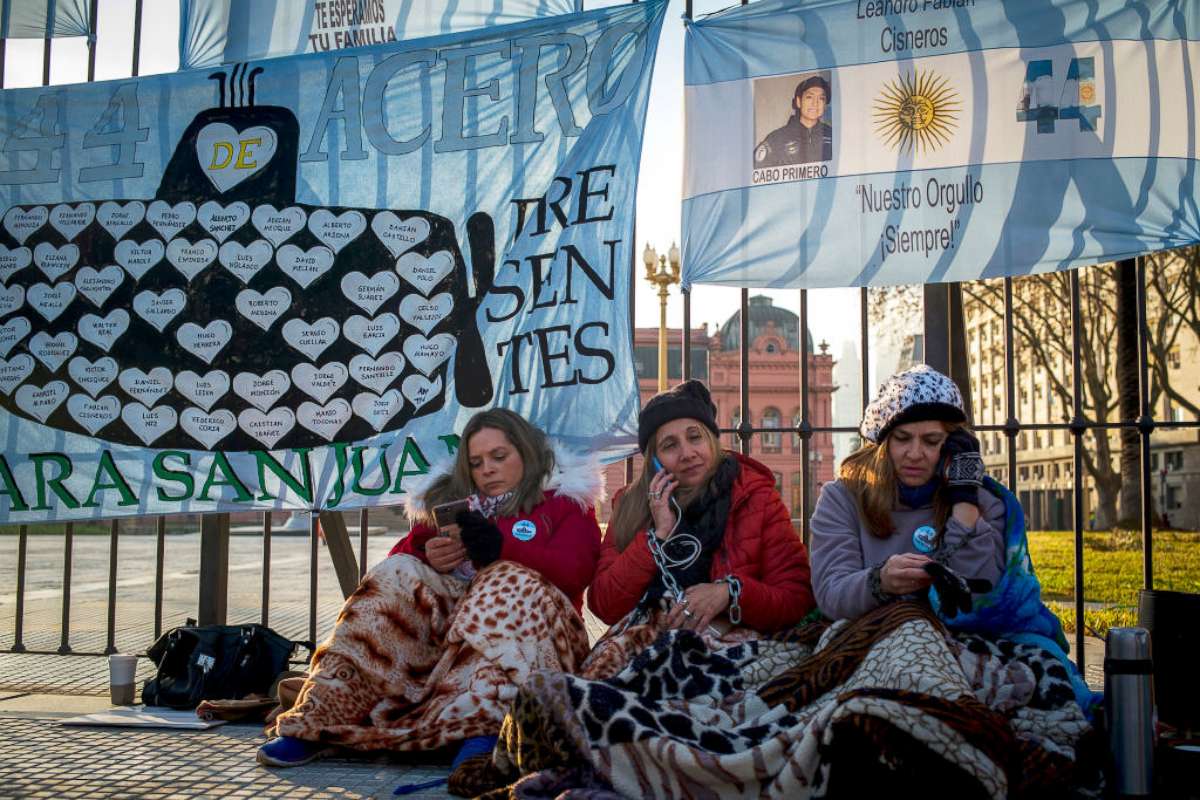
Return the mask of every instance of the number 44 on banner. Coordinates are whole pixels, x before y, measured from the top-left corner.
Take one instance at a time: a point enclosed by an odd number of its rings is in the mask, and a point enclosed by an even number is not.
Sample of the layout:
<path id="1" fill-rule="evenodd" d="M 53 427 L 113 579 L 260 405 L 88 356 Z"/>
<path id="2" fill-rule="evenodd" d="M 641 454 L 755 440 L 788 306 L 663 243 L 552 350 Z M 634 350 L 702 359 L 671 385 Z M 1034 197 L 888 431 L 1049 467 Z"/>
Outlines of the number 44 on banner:
<path id="1" fill-rule="evenodd" d="M 1025 80 L 1016 113 L 1017 122 L 1036 122 L 1037 134 L 1051 134 L 1055 132 L 1055 120 L 1078 120 L 1079 131 L 1095 132 L 1095 122 L 1101 115 L 1101 105 L 1096 103 L 1094 56 L 1070 59 L 1065 82 L 1059 92 L 1053 79 L 1053 62 L 1047 59 L 1028 62 Z"/>

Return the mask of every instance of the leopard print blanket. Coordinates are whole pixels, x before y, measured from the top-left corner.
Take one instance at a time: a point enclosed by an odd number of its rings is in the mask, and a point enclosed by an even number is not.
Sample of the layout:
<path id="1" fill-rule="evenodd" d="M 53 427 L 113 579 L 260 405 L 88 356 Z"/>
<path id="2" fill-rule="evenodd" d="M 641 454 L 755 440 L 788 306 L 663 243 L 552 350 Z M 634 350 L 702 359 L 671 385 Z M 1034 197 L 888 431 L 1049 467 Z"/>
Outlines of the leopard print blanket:
<path id="1" fill-rule="evenodd" d="M 475 736 L 495 735 L 521 683 L 537 670 L 575 671 L 589 651 L 586 628 L 567 597 L 533 570 L 511 562 L 494 562 L 469 582 L 438 572 L 411 555 L 394 555 L 368 572 L 342 609 L 330 638 L 316 650 L 310 672 L 293 708 L 277 717 L 274 733 L 361 750 L 431 750 Z"/>
<path id="2" fill-rule="evenodd" d="M 1026 797 L 1100 791 L 1099 755 L 1079 759 L 1080 747 L 1091 754 L 1097 738 L 1074 698 L 1068 677 L 1052 654 L 1024 645 L 951 634 L 925 605 L 895 602 L 854 621 L 808 625 L 781 637 L 744 642 L 714 651 L 691 632 L 667 632 L 610 680 L 590 680 L 553 671 L 536 671 L 519 692 L 503 725 L 492 765 L 511 782 L 484 795 L 491 798 L 710 798 L 715 797 L 782 798 L 890 796 Z M 778 664 L 781 651 L 791 653 L 792 664 L 767 676 L 761 666 L 763 657 Z"/>

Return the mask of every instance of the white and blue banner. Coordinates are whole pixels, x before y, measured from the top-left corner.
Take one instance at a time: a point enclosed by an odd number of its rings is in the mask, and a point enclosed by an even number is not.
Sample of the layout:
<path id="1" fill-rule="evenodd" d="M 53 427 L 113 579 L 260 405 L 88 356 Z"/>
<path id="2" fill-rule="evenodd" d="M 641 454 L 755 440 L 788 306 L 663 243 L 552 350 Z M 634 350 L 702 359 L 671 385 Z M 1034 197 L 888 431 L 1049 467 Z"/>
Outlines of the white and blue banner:
<path id="1" fill-rule="evenodd" d="M 515 410 L 577 450 L 627 452 L 635 439 L 638 402 L 628 307 L 634 201 L 649 83 L 666 2 L 648 2 L 446 37 L 112 82 L 7 91 L 0 99 L 0 523 L 261 508 L 338 509 L 397 502 L 408 480 L 454 453 L 465 420 L 481 409 L 500 405 Z"/>
<path id="2" fill-rule="evenodd" d="M 93 30 L 90 12 L 90 0 L 0 0 L 0 39 L 37 39 L 67 37 L 93 36 Z"/>
<path id="3" fill-rule="evenodd" d="M 509 24 L 535 18 L 579 11 L 578 0 L 347 0 L 180 0 L 180 69 L 186 69 L 313 52 L 323 52 Z"/>
<path id="4" fill-rule="evenodd" d="M 790 289 L 961 281 L 1066 269 L 1200 242 L 1200 212 L 1197 207 L 1197 75 L 1200 64 L 1200 3 L 1177 0 L 1044 0 L 1036 3 L 981 0 L 767 0 L 721 12 L 687 25 L 685 64 L 686 149 L 682 214 L 684 282 Z"/>

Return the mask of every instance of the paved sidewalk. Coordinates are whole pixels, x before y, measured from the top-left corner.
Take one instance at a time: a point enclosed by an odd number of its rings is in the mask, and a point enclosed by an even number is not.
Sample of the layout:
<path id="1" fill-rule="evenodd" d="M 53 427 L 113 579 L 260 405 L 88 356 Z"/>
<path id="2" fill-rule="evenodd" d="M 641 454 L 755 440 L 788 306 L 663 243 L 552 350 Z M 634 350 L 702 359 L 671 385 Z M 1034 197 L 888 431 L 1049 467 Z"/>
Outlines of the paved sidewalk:
<path id="1" fill-rule="evenodd" d="M 60 719 L 109 707 L 105 699 L 38 695 L 0 695 L 0 798 L 389 798 L 400 783 L 419 783 L 447 777 L 448 767 L 440 765 L 415 765 L 387 759 L 329 759 L 290 769 L 268 769 L 255 764 L 255 749 L 265 741 L 259 725 L 226 725 L 205 731 L 170 731 L 122 728 L 86 728 L 62 726 Z M 452 796 L 440 788 L 407 795 L 414 798 L 443 798 Z"/>

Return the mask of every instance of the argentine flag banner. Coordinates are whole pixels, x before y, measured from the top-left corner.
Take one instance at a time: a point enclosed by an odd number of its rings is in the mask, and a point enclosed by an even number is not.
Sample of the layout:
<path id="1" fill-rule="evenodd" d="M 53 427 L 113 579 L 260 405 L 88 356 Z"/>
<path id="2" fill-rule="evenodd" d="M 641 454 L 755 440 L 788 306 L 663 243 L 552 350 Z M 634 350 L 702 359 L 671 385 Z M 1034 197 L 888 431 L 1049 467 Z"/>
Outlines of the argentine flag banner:
<path id="1" fill-rule="evenodd" d="M 580 10 L 573 0 L 349 0 L 180 0 L 180 68 L 186 69 L 311 52 L 324 52 L 501 25 Z"/>
<path id="2" fill-rule="evenodd" d="M 638 400 L 628 304 L 634 205 L 650 79 L 666 2 L 659 0 L 437 37 L 108 82 L 4 91 L 0 100 L 0 524 L 259 509 L 328 510 L 397 503 L 417 477 L 456 454 L 463 425 L 480 410 L 499 406 L 518 412 L 575 452 L 625 454 L 635 441 Z"/>
<path id="3" fill-rule="evenodd" d="M 0 0 L 0 39 L 33 39 L 93 36 L 93 24 L 90 5 L 91 0 Z"/>
<path id="4" fill-rule="evenodd" d="M 714 14 L 687 25 L 685 59 L 685 153 L 682 220 L 684 284 L 803 288 L 949 282 L 1059 270 L 1200 242 L 1200 213 L 1197 208 L 1197 71 L 1200 67 L 1200 3 L 1189 0 L 1040 0 L 1033 2 L 970 0 L 765 0 Z"/>

